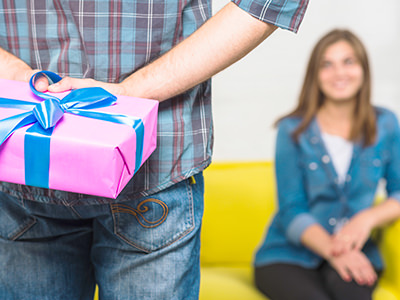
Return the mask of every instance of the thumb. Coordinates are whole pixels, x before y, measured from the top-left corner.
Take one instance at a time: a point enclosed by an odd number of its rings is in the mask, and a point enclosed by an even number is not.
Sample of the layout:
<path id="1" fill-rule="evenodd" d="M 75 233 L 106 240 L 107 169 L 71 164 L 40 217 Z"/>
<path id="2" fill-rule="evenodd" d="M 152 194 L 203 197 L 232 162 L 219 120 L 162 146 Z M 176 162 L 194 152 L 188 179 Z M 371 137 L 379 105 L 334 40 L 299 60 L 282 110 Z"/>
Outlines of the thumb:
<path id="1" fill-rule="evenodd" d="M 37 78 L 35 78 L 35 81 L 34 86 L 36 90 L 40 92 L 46 92 L 49 85 L 48 79 L 44 76 L 37 76 Z M 35 74 L 41 71 L 40 69 L 33 69 L 26 71 L 24 76 L 25 80 L 25 81 L 29 82 L 30 78 Z"/>
<path id="2" fill-rule="evenodd" d="M 43 77 L 38 78 L 35 83 L 35 89 L 40 92 L 46 92 L 48 90 L 49 84 L 48 79 L 46 77 L 42 76 Z"/>

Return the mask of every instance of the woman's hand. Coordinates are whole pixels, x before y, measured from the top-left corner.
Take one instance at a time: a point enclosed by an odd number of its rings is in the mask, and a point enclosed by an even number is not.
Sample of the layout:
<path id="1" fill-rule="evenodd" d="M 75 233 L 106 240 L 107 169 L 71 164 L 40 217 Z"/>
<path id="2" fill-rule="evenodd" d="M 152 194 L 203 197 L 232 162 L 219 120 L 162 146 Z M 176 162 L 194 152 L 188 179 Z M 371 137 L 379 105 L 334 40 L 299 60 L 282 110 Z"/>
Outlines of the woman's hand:
<path id="1" fill-rule="evenodd" d="M 340 276 L 344 281 L 349 282 L 353 280 L 360 285 L 366 285 L 371 286 L 375 283 L 377 279 L 377 275 L 372 265 L 368 259 L 365 254 L 360 251 L 356 250 L 352 250 L 338 256 L 330 258 L 328 261 L 333 268 L 337 271 Z"/>
<path id="2" fill-rule="evenodd" d="M 333 235 L 332 240 L 332 255 L 337 256 L 348 252 L 352 250 L 361 250 L 368 239 L 374 226 L 373 219 L 368 210 L 365 210 L 360 212 L 351 218 L 349 222 L 344 225 L 337 233 Z"/>

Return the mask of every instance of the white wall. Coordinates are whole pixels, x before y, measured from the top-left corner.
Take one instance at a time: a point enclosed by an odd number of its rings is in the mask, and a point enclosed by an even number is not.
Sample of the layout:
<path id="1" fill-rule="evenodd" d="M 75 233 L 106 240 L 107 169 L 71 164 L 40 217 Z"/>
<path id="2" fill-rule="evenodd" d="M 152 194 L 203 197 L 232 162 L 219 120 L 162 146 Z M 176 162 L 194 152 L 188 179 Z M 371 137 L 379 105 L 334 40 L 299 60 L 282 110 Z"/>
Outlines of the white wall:
<path id="1" fill-rule="evenodd" d="M 400 19 L 397 15 L 400 11 L 400 0 L 375 1 L 371 0 L 311 0 L 298 34 L 279 29 L 259 47 L 239 62 L 214 77 L 213 82 L 213 107 L 215 134 L 214 161 L 253 160 L 261 160 L 272 159 L 274 155 L 275 131 L 272 125 L 277 118 L 292 109 L 296 103 L 309 55 L 317 40 L 328 31 L 337 27 L 350 29 L 362 39 L 368 50 L 373 74 L 373 103 L 393 109 L 400 118 Z M 214 0 L 214 11 L 218 10 L 229 1 L 226 0 Z"/>

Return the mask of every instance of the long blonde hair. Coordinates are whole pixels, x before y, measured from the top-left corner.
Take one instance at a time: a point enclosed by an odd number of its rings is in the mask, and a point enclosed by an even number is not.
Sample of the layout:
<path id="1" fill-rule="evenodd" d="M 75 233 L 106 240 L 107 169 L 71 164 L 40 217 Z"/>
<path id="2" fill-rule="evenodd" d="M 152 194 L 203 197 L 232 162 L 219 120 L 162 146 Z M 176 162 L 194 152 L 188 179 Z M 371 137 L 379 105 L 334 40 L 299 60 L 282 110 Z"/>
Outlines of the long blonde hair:
<path id="1" fill-rule="evenodd" d="M 351 141 L 363 141 L 364 147 L 374 143 L 376 135 L 376 119 L 375 112 L 370 100 L 371 96 L 371 77 L 368 56 L 364 46 L 358 37 L 348 30 L 335 29 L 322 37 L 313 49 L 306 71 L 305 77 L 297 106 L 292 112 L 280 118 L 276 123 L 287 117 L 300 117 L 302 121 L 293 133 L 293 138 L 297 141 L 299 136 L 308 126 L 322 105 L 324 100 L 324 96 L 319 86 L 318 79 L 318 75 L 322 59 L 327 48 L 338 41 L 345 41 L 349 43 L 354 50 L 356 56 L 362 67 L 364 76 L 364 81 L 356 97 L 356 104 L 354 112 L 354 120 L 350 134 Z"/>

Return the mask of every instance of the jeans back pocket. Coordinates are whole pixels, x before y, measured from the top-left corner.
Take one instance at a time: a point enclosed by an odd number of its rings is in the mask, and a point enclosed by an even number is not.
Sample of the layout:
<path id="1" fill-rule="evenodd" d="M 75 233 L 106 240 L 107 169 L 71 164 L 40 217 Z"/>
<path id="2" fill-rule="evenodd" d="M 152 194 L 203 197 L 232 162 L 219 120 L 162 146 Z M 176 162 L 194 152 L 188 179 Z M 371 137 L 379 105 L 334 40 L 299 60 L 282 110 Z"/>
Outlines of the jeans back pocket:
<path id="1" fill-rule="evenodd" d="M 192 186 L 187 179 L 163 191 L 145 198 L 115 204 L 111 204 L 111 208 L 114 221 L 114 230 L 116 235 L 132 246 L 149 253 L 165 247 L 183 237 L 193 230 L 194 226 L 193 195 Z"/>
<path id="2" fill-rule="evenodd" d="M 17 199 L 5 193 L 0 192 L 0 237 L 4 239 L 11 240 L 16 240 L 19 238 L 36 223 L 36 219 L 28 214 L 28 213 Z"/>

